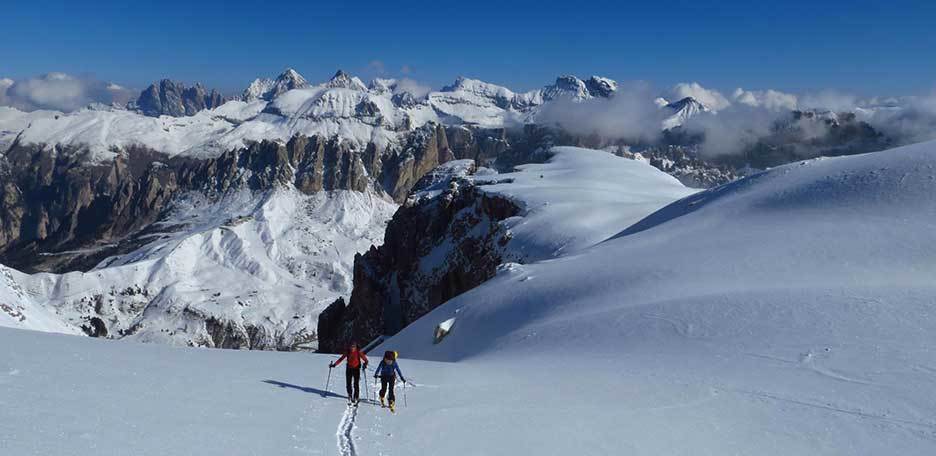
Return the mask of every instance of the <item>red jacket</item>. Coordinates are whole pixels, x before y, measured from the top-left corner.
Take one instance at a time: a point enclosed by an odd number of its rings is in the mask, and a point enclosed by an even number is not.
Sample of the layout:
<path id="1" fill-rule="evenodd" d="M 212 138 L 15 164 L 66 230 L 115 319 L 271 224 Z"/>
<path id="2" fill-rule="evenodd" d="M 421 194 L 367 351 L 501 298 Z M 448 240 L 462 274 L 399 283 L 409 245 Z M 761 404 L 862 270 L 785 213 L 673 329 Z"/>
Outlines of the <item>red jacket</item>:
<path id="1" fill-rule="evenodd" d="M 365 354 L 361 351 L 357 349 L 353 349 L 348 352 L 344 353 L 333 365 L 337 366 L 347 357 L 349 368 L 356 368 L 360 367 L 362 360 L 365 364 L 369 362 Z"/>

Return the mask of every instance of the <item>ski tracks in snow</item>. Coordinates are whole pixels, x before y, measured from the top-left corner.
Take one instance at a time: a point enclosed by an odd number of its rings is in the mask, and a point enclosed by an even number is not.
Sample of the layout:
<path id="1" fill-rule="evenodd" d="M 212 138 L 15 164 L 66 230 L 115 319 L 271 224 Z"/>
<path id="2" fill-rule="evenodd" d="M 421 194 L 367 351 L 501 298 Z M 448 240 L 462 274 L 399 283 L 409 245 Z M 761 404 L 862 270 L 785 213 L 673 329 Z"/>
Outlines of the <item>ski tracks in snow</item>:
<path id="1" fill-rule="evenodd" d="M 357 456 L 357 452 L 354 443 L 354 438 L 353 433 L 358 407 L 356 406 L 348 406 L 345 411 L 340 421 L 336 432 L 338 452 L 339 456 Z"/>
<path id="2" fill-rule="evenodd" d="M 341 456 L 358 456 L 362 454 L 375 454 L 386 455 L 385 439 L 393 437 L 384 429 L 383 420 L 390 413 L 369 399 L 362 402 L 360 406 L 344 406 L 338 422 L 333 443 L 325 431 L 333 426 L 338 401 L 316 397 L 299 417 L 293 436 L 295 454 L 323 456 L 337 454 Z M 364 438 L 369 446 L 362 452 L 357 444 Z"/>

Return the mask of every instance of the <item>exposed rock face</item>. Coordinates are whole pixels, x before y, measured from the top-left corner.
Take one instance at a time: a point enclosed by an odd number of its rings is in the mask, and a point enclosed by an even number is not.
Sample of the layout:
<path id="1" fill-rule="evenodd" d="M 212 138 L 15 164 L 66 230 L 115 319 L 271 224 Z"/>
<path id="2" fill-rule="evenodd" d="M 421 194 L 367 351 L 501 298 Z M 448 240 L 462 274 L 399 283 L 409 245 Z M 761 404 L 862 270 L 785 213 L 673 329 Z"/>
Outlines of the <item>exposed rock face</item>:
<path id="1" fill-rule="evenodd" d="M 509 234 L 499 222 L 520 212 L 520 208 L 506 198 L 487 194 L 472 183 L 456 175 L 441 177 L 437 174 L 429 174 L 415 188 L 415 194 L 394 216 L 387 229 L 384 244 L 356 257 L 354 265 L 354 287 L 349 303 L 340 298 L 321 314 L 318 327 L 319 351 L 335 352 L 352 340 L 368 341 L 380 335 L 396 333 L 405 326 L 451 298 L 479 285 L 493 276 L 498 266 L 505 261 L 504 247 L 509 239 Z M 429 185 L 446 188 L 441 195 L 420 199 L 418 191 Z"/>
<path id="2" fill-rule="evenodd" d="M 424 175 L 440 164 L 456 158 L 449 147 L 444 127 L 437 124 L 431 124 L 418 130 L 412 135 L 402 150 L 386 159 L 387 166 L 383 179 L 383 184 L 388 193 L 397 201 L 402 201 L 413 186 Z"/>
<path id="3" fill-rule="evenodd" d="M 460 127 L 447 127 L 446 134 L 449 146 L 457 159 L 473 159 L 476 163 L 489 166 L 500 157 L 505 156 L 512 146 L 506 129 L 483 129 Z"/>
<path id="4" fill-rule="evenodd" d="M 617 83 L 613 80 L 603 77 L 593 76 L 586 81 L 571 75 L 557 77 L 554 84 L 544 88 L 542 95 L 544 100 L 550 100 L 562 97 L 570 97 L 574 99 L 605 98 L 611 97 L 617 89 Z"/>
<path id="5" fill-rule="evenodd" d="M 447 143 L 445 128 L 432 124 L 415 132 L 402 150 L 381 150 L 372 143 L 363 150 L 353 149 L 350 143 L 334 138 L 296 136 L 286 143 L 267 141 L 253 143 L 245 148 L 232 150 L 210 159 L 172 158 L 150 150 L 136 148 L 120 151 L 111 162 L 89 165 L 86 150 L 14 144 L 0 160 L 0 262 L 28 272 L 42 271 L 59 272 L 90 269 L 102 259 L 140 246 L 131 235 L 142 234 L 168 208 L 175 196 L 184 191 L 197 191 L 214 198 L 241 187 L 259 190 L 290 184 L 306 194 L 322 191 L 382 189 L 401 203 L 413 185 L 424 175 L 440 164 L 456 158 Z M 464 143 L 465 154 L 478 149 L 474 144 Z"/>
<path id="6" fill-rule="evenodd" d="M 175 117 L 190 116 L 204 109 L 212 109 L 221 105 L 228 100 L 215 90 L 209 91 L 199 83 L 192 87 L 187 87 L 182 84 L 168 79 L 164 79 L 151 85 L 141 93 L 136 102 L 136 106 L 144 115 L 156 117 L 166 115 Z"/>
<path id="7" fill-rule="evenodd" d="M 51 252 L 81 249 L 98 249 L 102 252 L 111 251 L 113 244 L 128 234 L 153 222 L 179 187 L 173 170 L 157 162 L 162 156 L 145 150 L 129 149 L 109 163 L 87 166 L 83 151 L 15 145 L 0 159 L 15 171 L 1 178 L 0 217 L 3 221 L 0 236 L 0 262 L 27 270 L 62 270 L 83 269 L 92 266 L 70 255 L 46 255 Z M 98 255 L 90 255 L 92 262 Z"/>
<path id="8" fill-rule="evenodd" d="M 594 97 L 602 97 L 607 98 L 612 96 L 617 89 L 617 82 L 608 78 L 593 76 L 584 82 L 589 93 Z"/>

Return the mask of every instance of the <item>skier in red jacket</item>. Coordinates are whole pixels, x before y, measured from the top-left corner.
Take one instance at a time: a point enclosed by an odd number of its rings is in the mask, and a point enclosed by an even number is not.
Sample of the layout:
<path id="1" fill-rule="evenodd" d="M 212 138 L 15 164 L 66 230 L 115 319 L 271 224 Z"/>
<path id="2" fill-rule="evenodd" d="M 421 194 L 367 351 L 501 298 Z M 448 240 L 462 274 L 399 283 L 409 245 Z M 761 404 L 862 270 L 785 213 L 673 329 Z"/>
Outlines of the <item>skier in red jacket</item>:
<path id="1" fill-rule="evenodd" d="M 337 361 L 330 363 L 329 367 L 333 368 L 339 365 L 345 359 L 347 359 L 346 370 L 346 385 L 349 404 L 357 404 L 359 401 L 359 385 L 361 374 L 361 368 L 367 370 L 368 360 L 365 353 L 359 349 L 356 343 L 352 342 L 347 350 Z"/>

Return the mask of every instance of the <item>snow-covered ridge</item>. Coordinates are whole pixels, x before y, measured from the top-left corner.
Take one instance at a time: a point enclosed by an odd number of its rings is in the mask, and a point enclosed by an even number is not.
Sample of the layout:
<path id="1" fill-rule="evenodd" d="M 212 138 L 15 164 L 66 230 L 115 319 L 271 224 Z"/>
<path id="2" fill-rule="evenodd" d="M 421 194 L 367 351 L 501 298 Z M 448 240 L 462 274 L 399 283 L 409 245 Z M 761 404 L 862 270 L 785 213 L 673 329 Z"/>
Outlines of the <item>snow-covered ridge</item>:
<path id="1" fill-rule="evenodd" d="M 617 87 L 613 80 L 595 77 L 585 81 L 566 75 L 544 89 L 518 94 L 503 87 L 460 77 L 453 85 L 427 95 L 408 92 L 407 85 L 391 80 L 377 80 L 367 86 L 358 78 L 339 70 L 329 81 L 314 86 L 294 70 L 288 69 L 275 79 L 256 79 L 244 92 L 240 98 L 186 117 L 148 117 L 132 110 L 96 106 L 69 113 L 49 111 L 21 112 L 11 108 L 0 108 L 0 148 L 5 149 L 18 137 L 21 143 L 89 149 L 96 160 L 108 160 L 114 149 L 141 146 L 172 156 L 214 157 L 225 151 L 240 147 L 251 141 L 268 140 L 287 140 L 297 134 L 339 137 L 362 147 L 371 142 L 385 147 L 402 142 L 406 133 L 431 122 L 499 127 L 514 123 L 531 121 L 538 106 L 550 100 L 565 97 L 581 100 L 598 96 L 611 96 Z"/>

